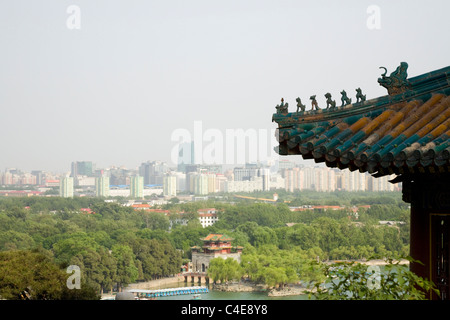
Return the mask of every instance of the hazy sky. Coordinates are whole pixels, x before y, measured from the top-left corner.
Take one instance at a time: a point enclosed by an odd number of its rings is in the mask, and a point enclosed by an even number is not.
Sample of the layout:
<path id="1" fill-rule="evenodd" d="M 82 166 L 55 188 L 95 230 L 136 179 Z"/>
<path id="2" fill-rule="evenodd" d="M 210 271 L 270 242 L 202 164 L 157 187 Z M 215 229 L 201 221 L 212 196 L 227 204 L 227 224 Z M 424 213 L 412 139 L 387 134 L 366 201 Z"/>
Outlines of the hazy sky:
<path id="1" fill-rule="evenodd" d="M 340 104 L 340 91 L 344 89 L 354 97 L 356 87 L 361 87 L 368 99 L 387 94 L 386 90 L 378 85 L 377 79 L 381 74 L 380 66 L 386 66 L 391 73 L 403 60 L 409 63 L 408 76 L 412 76 L 449 66 L 450 1 L 446 0 L 412 1 L 352 1 L 182 0 L 102 0 L 0 0 L 0 171 L 12 166 L 24 170 L 68 171 L 72 161 L 93 161 L 98 167 L 123 166 L 134 168 L 148 160 L 161 160 L 171 162 L 171 153 L 177 142 L 171 141 L 172 134 L 180 129 L 194 133 L 194 122 L 201 123 L 203 132 L 208 130 L 225 134 L 226 130 L 251 129 L 261 134 L 277 127 L 270 120 L 282 96 L 295 111 L 295 98 L 299 96 L 309 108 L 309 96 L 316 94 L 320 105 L 325 103 L 324 94 L 329 91 Z"/>

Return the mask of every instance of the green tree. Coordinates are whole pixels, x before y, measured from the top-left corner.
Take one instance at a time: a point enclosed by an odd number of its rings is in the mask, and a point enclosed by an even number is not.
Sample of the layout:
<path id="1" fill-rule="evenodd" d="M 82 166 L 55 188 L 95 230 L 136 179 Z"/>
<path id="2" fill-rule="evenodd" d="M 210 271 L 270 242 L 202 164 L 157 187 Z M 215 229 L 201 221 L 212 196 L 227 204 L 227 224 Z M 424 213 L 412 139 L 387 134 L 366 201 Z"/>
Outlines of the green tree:
<path id="1" fill-rule="evenodd" d="M 111 249 L 115 242 L 107 232 L 102 230 L 100 230 L 88 234 L 89 237 L 93 238 L 94 241 L 101 246 L 106 248 Z"/>
<path id="2" fill-rule="evenodd" d="M 19 220 L 25 221 L 27 219 L 28 215 L 27 211 L 22 207 L 20 207 L 16 206 L 8 210 L 7 211 L 7 216 L 14 219 Z"/>
<path id="3" fill-rule="evenodd" d="M 182 250 L 184 257 L 188 257 L 188 253 L 190 253 L 190 248 L 194 246 L 200 246 L 204 243 L 200 240 L 208 234 L 208 230 L 199 226 L 194 228 L 187 226 L 182 226 L 174 229 L 170 234 L 170 240 L 175 248 Z"/>
<path id="4" fill-rule="evenodd" d="M 35 243 L 32 237 L 27 234 L 20 232 L 12 230 L 8 230 L 8 231 L 0 233 L 0 250 L 13 250 L 32 249 Z"/>
<path id="5" fill-rule="evenodd" d="M 224 259 L 220 258 L 215 258 L 210 260 L 209 265 L 207 272 L 209 278 L 213 280 L 214 284 L 218 281 L 222 282 L 226 279 L 225 278 L 223 270 L 225 262 Z"/>
<path id="6" fill-rule="evenodd" d="M 238 279 L 242 276 L 242 272 L 239 264 L 238 261 L 232 258 L 227 258 L 226 260 L 225 258 L 224 269 L 224 275 L 225 281 L 229 281 L 233 280 Z"/>
<path id="7" fill-rule="evenodd" d="M 164 215 L 160 213 L 150 212 L 152 213 L 145 212 L 143 214 L 142 212 L 143 219 L 145 222 L 145 227 L 152 230 L 159 230 L 157 229 L 164 230 L 168 230 L 169 228 L 169 219 Z"/>
<path id="8" fill-rule="evenodd" d="M 116 279 L 119 290 L 125 286 L 136 281 L 138 278 L 138 269 L 135 263 L 135 258 L 132 250 L 129 246 L 125 245 L 114 245 L 112 249 L 112 256 L 116 259 L 117 263 L 117 274 Z"/>
<path id="9" fill-rule="evenodd" d="M 262 274 L 263 279 L 264 283 L 270 287 L 274 287 L 283 284 L 287 283 L 288 278 L 286 274 L 286 269 L 279 267 L 270 266 L 265 268 Z"/>
<path id="10" fill-rule="evenodd" d="M 340 246 L 347 244 L 347 239 L 343 236 L 341 227 L 339 222 L 330 218 L 323 217 L 315 220 L 312 225 L 315 229 L 317 233 L 317 239 L 319 247 L 324 251 L 329 252 L 334 249 Z"/>
<path id="11" fill-rule="evenodd" d="M 94 288 L 97 292 L 101 293 L 101 285 L 104 276 L 102 271 L 101 260 L 101 255 L 92 249 L 88 248 L 88 249 L 80 253 L 73 257 L 70 261 L 71 265 L 76 265 L 80 267 L 82 273 L 82 277 L 85 279 L 85 283 Z"/>
<path id="12" fill-rule="evenodd" d="M 67 273 L 52 261 L 48 254 L 44 252 L 25 250 L 0 252 L 0 292 L 1 299 L 14 300 L 26 299 L 39 300 L 44 300 L 91 299 L 99 299 L 94 290 L 87 285 L 83 285 L 81 290 L 69 290 L 67 287 L 67 281 L 68 277 Z"/>
<path id="13" fill-rule="evenodd" d="M 235 259 L 229 258 L 225 259 L 218 257 L 217 258 L 211 259 L 208 270 L 208 275 L 214 282 L 218 281 L 223 282 L 229 281 L 240 278 L 242 274 L 241 268 L 239 264 Z"/>
<path id="14" fill-rule="evenodd" d="M 247 235 L 249 243 L 253 246 L 263 246 L 269 244 L 278 244 L 277 236 L 274 230 L 268 227 L 264 226 L 260 226 L 255 222 L 251 221 L 240 225 L 236 230 L 237 231 Z"/>
<path id="15" fill-rule="evenodd" d="M 434 284 L 416 275 L 409 270 L 408 266 L 402 265 L 392 260 L 387 260 L 387 265 L 382 269 L 375 267 L 369 267 L 365 265 L 357 263 L 337 263 L 329 265 L 323 265 L 323 270 L 326 280 L 323 284 L 318 282 L 315 286 L 317 290 L 312 293 L 317 299 L 324 300 L 423 300 L 427 298 L 427 293 L 431 291 L 438 292 Z"/>
<path id="16" fill-rule="evenodd" d="M 78 233 L 71 234 L 55 243 L 53 246 L 53 250 L 57 262 L 66 262 L 70 261 L 70 259 L 78 254 L 82 254 L 86 251 L 90 249 L 93 251 L 97 250 L 99 246 L 94 239 L 84 232 L 76 232 Z"/>
<path id="17" fill-rule="evenodd" d="M 101 291 L 107 289 L 112 294 L 113 287 L 116 281 L 117 277 L 117 261 L 114 256 L 110 252 L 110 251 L 104 248 L 99 248 L 99 252 L 101 260 L 100 263 L 100 268 L 103 275 L 100 282 Z"/>

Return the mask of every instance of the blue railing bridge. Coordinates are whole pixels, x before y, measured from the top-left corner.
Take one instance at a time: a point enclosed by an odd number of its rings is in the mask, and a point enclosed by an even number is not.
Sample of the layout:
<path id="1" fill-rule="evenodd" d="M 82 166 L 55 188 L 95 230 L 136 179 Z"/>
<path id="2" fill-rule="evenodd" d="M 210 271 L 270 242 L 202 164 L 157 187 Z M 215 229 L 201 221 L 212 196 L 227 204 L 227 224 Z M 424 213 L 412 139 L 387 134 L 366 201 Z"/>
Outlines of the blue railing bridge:
<path id="1" fill-rule="evenodd" d="M 207 287 L 195 286 L 193 287 L 188 287 L 172 288 L 152 290 L 141 289 L 137 289 L 127 290 L 130 292 L 139 295 L 137 296 L 152 298 L 163 297 L 183 295 L 194 294 L 202 294 L 210 292 Z"/>

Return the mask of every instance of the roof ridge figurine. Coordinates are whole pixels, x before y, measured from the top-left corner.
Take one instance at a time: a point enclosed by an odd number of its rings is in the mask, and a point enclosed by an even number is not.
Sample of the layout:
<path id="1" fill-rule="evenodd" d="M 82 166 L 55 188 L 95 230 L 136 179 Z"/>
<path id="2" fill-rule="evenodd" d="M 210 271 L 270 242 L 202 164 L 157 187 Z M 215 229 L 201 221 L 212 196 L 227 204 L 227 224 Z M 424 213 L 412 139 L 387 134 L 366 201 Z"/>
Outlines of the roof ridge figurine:
<path id="1" fill-rule="evenodd" d="M 335 108 L 336 106 L 336 101 L 331 99 L 332 95 L 330 93 L 326 93 L 324 96 L 327 98 L 326 102 L 327 104 L 326 109 L 328 109 L 331 105 L 331 108 Z"/>
<path id="2" fill-rule="evenodd" d="M 341 107 L 345 106 L 343 105 L 347 105 L 351 104 L 351 98 L 348 98 L 347 94 L 345 90 L 344 90 L 340 92 L 342 96 L 341 95 L 341 100 L 342 104 Z"/>
<path id="3" fill-rule="evenodd" d="M 296 99 L 297 103 L 297 114 L 299 111 L 300 108 L 302 112 L 304 112 L 306 107 L 306 106 L 302 104 L 300 97 L 299 97 Z"/>
<path id="4" fill-rule="evenodd" d="M 316 95 L 314 95 L 310 97 L 312 108 L 311 110 L 314 110 L 314 107 L 316 110 L 320 110 L 320 108 L 318 106 L 317 100 L 316 99 Z"/>
<path id="5" fill-rule="evenodd" d="M 276 106 L 277 113 L 286 114 L 288 113 L 288 103 L 284 103 L 284 98 L 281 98 L 281 104 Z"/>
<path id="6" fill-rule="evenodd" d="M 356 93 L 357 103 L 362 102 L 364 102 L 366 99 L 366 95 L 363 95 L 362 92 L 361 88 L 357 88 L 356 90 L 357 94 Z"/>
<path id="7" fill-rule="evenodd" d="M 380 69 L 384 69 L 385 71 L 378 80 L 379 84 L 387 89 L 389 95 L 394 95 L 405 92 L 406 90 L 410 89 L 411 85 L 407 78 L 407 74 L 408 64 L 405 62 L 401 62 L 394 72 L 392 72 L 388 78 L 386 75 L 388 70 L 384 67 L 380 67 Z"/>

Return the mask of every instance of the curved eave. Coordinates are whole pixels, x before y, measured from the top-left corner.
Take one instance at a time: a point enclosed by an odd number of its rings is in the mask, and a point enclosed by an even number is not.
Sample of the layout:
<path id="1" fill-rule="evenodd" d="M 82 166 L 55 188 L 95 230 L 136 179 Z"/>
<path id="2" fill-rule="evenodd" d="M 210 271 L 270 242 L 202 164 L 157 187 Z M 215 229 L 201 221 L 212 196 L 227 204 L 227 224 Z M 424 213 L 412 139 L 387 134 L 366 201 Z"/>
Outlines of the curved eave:
<path id="1" fill-rule="evenodd" d="M 355 104 L 329 109 L 296 113 L 274 114 L 272 120 L 278 123 L 277 136 L 279 147 L 275 150 L 281 155 L 301 155 L 306 159 L 313 159 L 317 162 L 325 162 L 327 166 L 368 172 L 377 176 L 419 172 L 449 172 L 450 136 L 450 67 L 409 79 L 414 86 L 411 90 L 394 96 L 385 96 Z"/>

